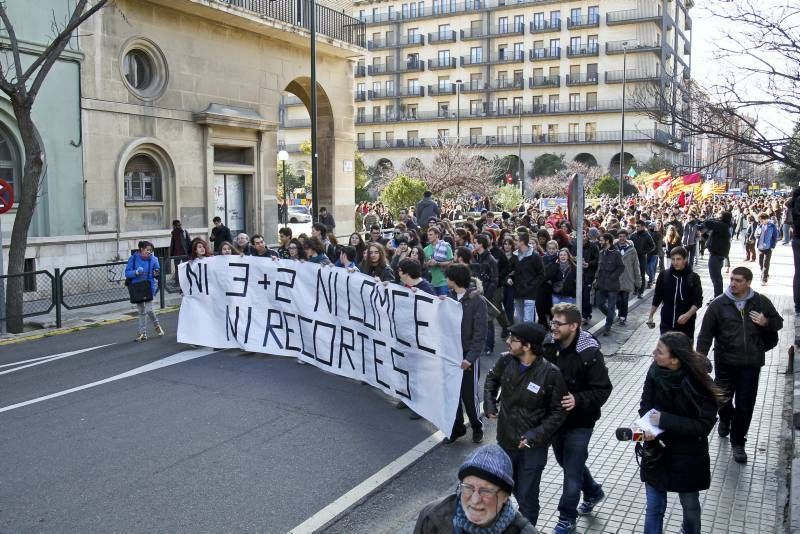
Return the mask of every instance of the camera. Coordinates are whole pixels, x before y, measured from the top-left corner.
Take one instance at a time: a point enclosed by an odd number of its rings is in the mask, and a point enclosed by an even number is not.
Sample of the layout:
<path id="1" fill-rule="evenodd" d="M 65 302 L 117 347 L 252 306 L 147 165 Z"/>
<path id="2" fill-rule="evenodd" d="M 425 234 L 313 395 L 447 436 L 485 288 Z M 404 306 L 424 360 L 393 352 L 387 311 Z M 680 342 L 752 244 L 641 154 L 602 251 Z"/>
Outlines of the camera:
<path id="1" fill-rule="evenodd" d="M 621 427 L 616 429 L 615 433 L 617 441 L 625 441 L 644 442 L 644 431 L 638 429 L 634 429 L 626 427 Z"/>

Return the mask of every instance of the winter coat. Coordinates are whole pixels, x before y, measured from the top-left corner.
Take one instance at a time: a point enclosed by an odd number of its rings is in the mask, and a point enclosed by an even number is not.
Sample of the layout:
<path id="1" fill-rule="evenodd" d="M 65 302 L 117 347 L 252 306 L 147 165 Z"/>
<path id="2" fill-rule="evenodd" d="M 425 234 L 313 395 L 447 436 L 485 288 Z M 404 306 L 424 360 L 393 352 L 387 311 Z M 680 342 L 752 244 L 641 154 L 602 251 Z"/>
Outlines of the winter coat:
<path id="1" fill-rule="evenodd" d="M 655 243 L 651 235 L 647 230 L 633 232 L 630 237 L 630 241 L 632 241 L 637 254 L 640 256 L 646 256 L 655 253 Z"/>
<path id="2" fill-rule="evenodd" d="M 620 290 L 620 279 L 626 269 L 620 253 L 618 249 L 612 246 L 608 249 L 604 249 L 600 250 L 596 279 L 596 289 L 599 291 L 607 291 L 616 292 Z"/>
<path id="3" fill-rule="evenodd" d="M 661 412 L 659 426 L 664 431 L 658 438 L 665 446 L 660 446 L 657 441 L 646 442 L 645 447 L 661 447 L 662 457 L 651 465 L 643 460 L 641 470 L 641 480 L 663 491 L 676 492 L 695 492 L 708 489 L 710 485 L 710 463 L 707 437 L 716 422 L 717 405 L 715 400 L 703 387 L 688 376 L 684 376 L 680 386 L 676 388 L 669 388 L 657 384 L 648 371 L 642 394 L 639 413 L 640 417 L 653 408 Z"/>
<path id="4" fill-rule="evenodd" d="M 505 286 L 508 279 L 512 277 L 517 265 L 518 260 L 516 255 L 512 254 L 509 259 L 505 255 L 502 251 L 498 260 L 498 284 L 501 286 Z"/>
<path id="5" fill-rule="evenodd" d="M 588 240 L 584 242 L 583 253 L 584 251 L 583 261 L 587 263 L 588 266 L 584 269 L 584 277 L 583 282 L 586 284 L 591 284 L 594 280 L 597 272 L 600 253 L 599 245 Z"/>
<path id="6" fill-rule="evenodd" d="M 155 297 L 158 289 L 158 285 L 154 271 L 160 271 L 160 266 L 158 258 L 152 254 L 147 260 L 143 260 L 138 252 L 134 252 L 130 257 L 125 268 L 125 276 L 131 283 L 144 280 L 149 280 L 152 293 Z M 136 272 L 139 268 L 143 271 L 138 276 Z"/>
<path id="7" fill-rule="evenodd" d="M 506 352 L 497 362 L 487 375 L 484 385 L 484 414 L 499 414 L 497 425 L 497 440 L 502 447 L 509 450 L 517 450 L 521 437 L 525 437 L 531 447 L 547 447 L 567 417 L 567 412 L 561 407 L 561 399 L 566 393 L 566 385 L 559 369 L 543 357 L 539 357 L 525 370 L 521 371 L 518 359 Z"/>
<path id="8" fill-rule="evenodd" d="M 580 428 L 592 428 L 601 415 L 601 408 L 608 399 L 613 388 L 604 361 L 599 342 L 590 332 L 579 329 L 575 338 L 569 346 L 562 348 L 549 336 L 544 345 L 545 357 L 560 369 L 568 391 L 575 399 L 575 407 L 567 413 L 567 417 L 561 429 Z"/>
<path id="9" fill-rule="evenodd" d="M 692 219 L 683 224 L 683 229 L 681 237 L 681 243 L 684 247 L 689 248 L 693 247 L 697 242 L 698 221 L 696 219 Z"/>
<path id="10" fill-rule="evenodd" d="M 713 339 L 714 343 L 714 362 L 737 367 L 762 367 L 765 363 L 765 350 L 764 335 L 766 331 L 777 332 L 783 327 L 783 319 L 768 298 L 753 291 L 753 296 L 747 300 L 741 312 L 737 309 L 734 301 L 724 294 L 716 298 L 708 305 L 697 341 L 697 352 L 708 354 Z M 767 317 L 767 324 L 763 327 L 756 325 L 749 317 L 750 311 L 759 311 Z"/>
<path id="11" fill-rule="evenodd" d="M 498 285 L 498 262 L 489 251 L 485 251 L 481 254 L 476 254 L 474 263 L 470 264 L 470 268 L 474 276 L 478 277 L 482 282 L 484 294 L 489 298 L 493 298 L 494 293 Z"/>
<path id="12" fill-rule="evenodd" d="M 324 215 L 319 215 L 319 223 L 323 224 L 326 228 L 329 233 L 334 231 L 335 227 L 335 220 L 332 214 L 328 212 Z"/>
<path id="13" fill-rule="evenodd" d="M 387 265 L 380 267 L 367 265 L 366 263 L 362 263 L 359 268 L 363 273 L 373 277 L 377 277 L 383 282 L 391 282 L 395 281 L 395 274 L 391 266 Z"/>
<path id="14" fill-rule="evenodd" d="M 426 197 L 421 200 L 416 207 L 416 211 L 415 211 L 418 223 L 420 225 L 427 228 L 432 217 L 440 218 L 440 209 L 438 204 L 430 197 Z"/>
<path id="15" fill-rule="evenodd" d="M 484 349 L 487 332 L 488 315 L 486 303 L 483 298 L 482 290 L 468 288 L 465 295 L 459 301 L 462 307 L 461 335 L 463 358 L 473 364 L 478 360 Z M 455 293 L 450 293 L 451 298 L 457 300 Z"/>
<path id="16" fill-rule="evenodd" d="M 187 256 L 191 250 L 191 239 L 187 230 L 183 229 L 177 232 L 175 228 L 171 232 L 171 238 L 169 250 L 169 256 Z M 182 252 L 177 245 L 181 245 L 184 250 Z"/>
<path id="17" fill-rule="evenodd" d="M 424 508 L 419 515 L 413 533 L 416 534 L 453 534 L 453 519 L 459 497 L 457 494 L 450 494 L 442 500 L 431 503 Z M 536 529 L 518 510 L 512 524 L 504 530 L 502 534 L 538 534 Z"/>
<path id="18" fill-rule="evenodd" d="M 545 273 L 545 279 L 551 282 L 551 294 L 556 296 L 565 297 L 571 297 L 575 298 L 576 294 L 576 267 L 570 263 L 566 272 L 562 271 L 560 267 L 560 263 L 557 261 L 547 266 Z"/>
<path id="19" fill-rule="evenodd" d="M 639 264 L 639 259 L 636 251 L 634 247 L 630 246 L 624 251 L 619 248 L 622 259 L 625 268 L 619 280 L 619 291 L 624 292 L 629 292 L 638 291 L 641 285 L 640 269 Z"/>
<path id="20" fill-rule="evenodd" d="M 542 260 L 538 254 L 530 247 L 523 256 L 517 251 L 514 253 L 518 261 L 515 269 L 513 278 L 514 298 L 519 299 L 535 300 L 539 289 L 544 279 L 544 273 Z"/>
<path id="21" fill-rule="evenodd" d="M 230 229 L 223 224 L 221 224 L 212 228 L 211 233 L 210 240 L 213 244 L 215 255 L 220 253 L 223 242 L 233 243 L 233 238 Z"/>
<path id="22" fill-rule="evenodd" d="M 756 229 L 756 245 L 758 250 L 763 251 L 774 249 L 777 244 L 778 238 L 778 230 L 775 224 L 770 221 L 768 221 L 766 225 L 758 225 Z"/>
<path id="23" fill-rule="evenodd" d="M 731 244 L 730 225 L 724 221 L 719 219 L 707 219 L 703 224 L 703 228 L 709 232 L 706 246 L 711 255 L 727 257 L 729 254 Z"/>
<path id="24" fill-rule="evenodd" d="M 681 331 L 692 337 L 694 333 L 696 314 L 684 325 L 678 324 L 677 320 L 679 316 L 685 313 L 693 306 L 701 309 L 703 302 L 703 291 L 700 277 L 688 265 L 679 271 L 670 268 L 659 274 L 656 280 L 652 303 L 653 308 L 663 304 L 661 311 L 661 324 L 663 329 Z"/>

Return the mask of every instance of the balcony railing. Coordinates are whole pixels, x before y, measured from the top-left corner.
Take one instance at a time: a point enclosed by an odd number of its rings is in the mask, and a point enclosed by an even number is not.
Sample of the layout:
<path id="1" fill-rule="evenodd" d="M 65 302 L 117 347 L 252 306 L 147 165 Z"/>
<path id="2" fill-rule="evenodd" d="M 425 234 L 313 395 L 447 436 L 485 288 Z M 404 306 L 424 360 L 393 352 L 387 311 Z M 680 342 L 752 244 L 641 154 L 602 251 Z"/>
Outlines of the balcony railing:
<path id="1" fill-rule="evenodd" d="M 618 11 L 608 12 L 606 16 L 606 23 L 608 26 L 637 23 L 654 22 L 660 26 L 663 21 L 662 15 L 656 11 L 650 10 L 631 9 Z"/>
<path id="2" fill-rule="evenodd" d="M 536 21 L 530 21 L 530 33 L 534 34 L 538 33 L 553 32 L 559 32 L 561 29 L 561 21 L 562 20 L 558 19 L 553 21 L 548 20 Z"/>
<path id="3" fill-rule="evenodd" d="M 472 82 L 467 83 L 462 83 L 460 87 L 460 93 L 472 93 L 483 92 L 489 90 L 489 84 L 482 81 L 478 81 Z"/>
<path id="4" fill-rule="evenodd" d="M 517 51 L 507 51 L 501 55 L 491 56 L 486 63 L 493 64 L 518 63 L 525 61 L 525 55 L 523 50 L 519 50 Z"/>
<path id="5" fill-rule="evenodd" d="M 405 72 L 420 72 L 425 70 L 425 65 L 423 61 L 418 61 L 414 62 L 410 62 L 404 63 L 398 66 L 390 64 L 371 65 L 367 67 L 367 71 L 370 76 L 377 75 L 393 74 Z"/>
<path id="6" fill-rule="evenodd" d="M 569 29 L 590 28 L 594 28 L 599 27 L 600 18 L 599 14 L 596 14 L 583 17 L 571 17 L 567 18 L 567 26 Z"/>
<path id="7" fill-rule="evenodd" d="M 565 77 L 565 82 L 567 86 L 592 85 L 598 85 L 598 73 L 586 73 L 582 74 L 573 75 L 567 74 Z"/>
<path id="8" fill-rule="evenodd" d="M 625 52 L 630 53 L 660 52 L 662 46 L 656 42 L 646 43 L 648 42 L 632 41 L 610 41 L 605 44 L 605 51 L 607 55 L 620 54 Z"/>
<path id="9" fill-rule="evenodd" d="M 375 50 L 416 46 L 425 45 L 425 37 L 421 34 L 415 34 L 417 35 L 403 36 L 399 38 L 394 38 L 389 40 L 385 39 L 379 39 L 368 41 L 367 46 L 368 50 Z"/>
<path id="10" fill-rule="evenodd" d="M 427 69 L 432 70 L 453 69 L 457 67 L 457 59 L 453 57 L 448 58 L 443 58 L 431 59 L 427 60 Z"/>
<path id="11" fill-rule="evenodd" d="M 561 49 L 559 48 L 552 49 L 548 48 L 540 48 L 538 49 L 531 49 L 529 53 L 529 59 L 532 61 L 540 61 L 549 60 L 560 59 L 561 55 Z"/>
<path id="12" fill-rule="evenodd" d="M 295 26 L 302 27 L 310 31 L 310 16 L 312 5 L 315 9 L 315 25 L 317 33 L 354 45 L 365 47 L 366 43 L 366 27 L 365 23 L 355 18 L 318 3 L 314 0 L 223 0 L 219 3 L 237 7 L 257 14 L 262 17 L 275 19 Z"/>
<path id="13" fill-rule="evenodd" d="M 367 97 L 367 92 L 365 91 L 356 91 L 354 95 L 354 100 L 357 102 L 361 102 L 366 101 Z"/>
<path id="14" fill-rule="evenodd" d="M 377 64 L 373 65 L 367 65 L 367 73 L 371 76 L 376 75 L 387 74 L 395 72 L 395 66 L 392 64 Z"/>
<path id="15" fill-rule="evenodd" d="M 401 88 L 398 91 L 398 96 L 402 98 L 411 97 L 425 97 L 425 88 L 421 86 L 417 87 L 413 87 Z"/>
<path id="16" fill-rule="evenodd" d="M 310 119 L 295 119 L 291 120 L 285 120 L 280 123 L 281 128 L 289 129 L 308 128 L 310 127 Z"/>
<path id="17" fill-rule="evenodd" d="M 529 88 L 550 87 L 560 87 L 560 75 L 554 75 L 552 76 L 537 76 L 529 77 Z"/>
<path id="18" fill-rule="evenodd" d="M 479 57 L 467 56 L 460 56 L 460 65 L 463 66 L 482 65 L 486 65 L 488 62 L 487 58 L 483 57 L 484 56 Z"/>
<path id="19" fill-rule="evenodd" d="M 567 58 L 582 57 L 591 57 L 599 55 L 599 45 L 595 43 L 593 44 L 586 44 L 578 46 L 567 46 Z"/>
<path id="20" fill-rule="evenodd" d="M 657 81 L 660 77 L 659 75 L 650 71 L 642 70 L 630 70 L 630 69 L 624 72 L 624 81 L 628 82 L 651 81 Z M 623 83 L 623 70 L 605 71 L 605 83 Z"/>
<path id="21" fill-rule="evenodd" d="M 485 39 L 488 37 L 488 33 L 483 29 L 481 28 L 471 29 L 460 29 L 460 37 L 462 41 L 476 40 Z"/>
<path id="22" fill-rule="evenodd" d="M 524 23 L 520 23 L 516 24 L 509 24 L 502 26 L 490 28 L 488 32 L 488 37 L 497 37 L 515 35 L 523 35 L 525 32 L 525 27 Z"/>
<path id="23" fill-rule="evenodd" d="M 388 99 L 392 99 L 397 97 L 396 90 L 388 90 L 382 89 L 380 90 L 371 90 L 367 91 L 367 96 L 370 101 Z"/>
<path id="24" fill-rule="evenodd" d="M 358 66 L 356 66 L 354 70 L 354 75 L 356 78 L 360 77 L 364 77 L 366 74 L 366 67 L 362 65 Z"/>
<path id="25" fill-rule="evenodd" d="M 456 42 L 457 38 L 456 32 L 451 30 L 452 31 L 442 31 L 434 33 L 428 33 L 428 43 L 430 44 L 434 43 L 451 42 Z"/>
<path id="26" fill-rule="evenodd" d="M 490 89 L 494 91 L 519 90 L 524 89 L 524 80 L 521 78 L 513 78 L 509 79 L 505 78 L 506 79 L 502 79 L 494 80 L 490 85 Z"/>
<path id="27" fill-rule="evenodd" d="M 428 85 L 427 93 L 429 96 L 452 95 L 456 94 L 456 84 L 450 84 L 444 86 L 432 85 Z"/>

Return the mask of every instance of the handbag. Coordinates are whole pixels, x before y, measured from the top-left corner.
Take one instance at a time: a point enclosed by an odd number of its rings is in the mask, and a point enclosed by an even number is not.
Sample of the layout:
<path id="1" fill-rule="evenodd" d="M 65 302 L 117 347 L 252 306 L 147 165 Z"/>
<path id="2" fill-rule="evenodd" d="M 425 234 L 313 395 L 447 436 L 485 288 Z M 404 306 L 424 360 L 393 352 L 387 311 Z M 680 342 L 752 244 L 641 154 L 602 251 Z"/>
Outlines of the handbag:
<path id="1" fill-rule="evenodd" d="M 140 280 L 126 279 L 126 283 L 129 293 L 129 298 L 131 303 L 138 303 L 153 301 L 153 293 L 149 279 Z M 148 273 L 151 268 L 152 264 L 150 259 L 148 259 Z"/>

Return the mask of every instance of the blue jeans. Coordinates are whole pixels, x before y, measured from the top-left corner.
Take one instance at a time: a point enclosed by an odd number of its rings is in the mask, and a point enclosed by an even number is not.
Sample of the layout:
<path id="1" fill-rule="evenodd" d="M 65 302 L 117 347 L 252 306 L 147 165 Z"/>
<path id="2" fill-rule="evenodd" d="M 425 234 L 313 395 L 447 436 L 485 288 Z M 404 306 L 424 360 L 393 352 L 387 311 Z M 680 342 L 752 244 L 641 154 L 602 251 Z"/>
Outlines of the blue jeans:
<path id="1" fill-rule="evenodd" d="M 567 520 L 574 523 L 577 519 L 577 509 L 582 491 L 585 501 L 597 498 L 602 490 L 600 485 L 594 480 L 585 464 L 588 457 L 588 447 L 592 432 L 592 428 L 571 428 L 560 431 L 552 443 L 554 455 L 558 464 L 562 467 L 564 480 L 562 494 L 558 507 L 560 520 Z"/>
<path id="2" fill-rule="evenodd" d="M 655 281 L 656 270 L 658 265 L 658 259 L 659 259 L 657 255 L 651 255 L 647 257 L 646 273 L 648 281 L 646 281 L 650 284 L 654 283 Z"/>
<path id="3" fill-rule="evenodd" d="M 644 529 L 644 534 L 662 534 L 663 520 L 667 503 L 667 492 L 658 489 L 648 484 L 645 484 L 647 502 Z M 682 526 L 684 534 L 701 534 L 701 508 L 699 498 L 699 492 L 678 493 L 683 510 L 683 521 Z"/>
<path id="4" fill-rule="evenodd" d="M 437 296 L 447 296 L 449 292 L 449 289 L 447 285 L 443 285 L 445 286 L 434 286 L 433 288 Z"/>
<path id="5" fill-rule="evenodd" d="M 516 323 L 525 322 L 536 322 L 536 313 L 535 300 L 522 299 L 514 298 L 514 315 Z"/>
<path id="6" fill-rule="evenodd" d="M 554 295 L 552 297 L 552 304 L 555 305 L 560 303 L 564 303 L 575 304 L 576 302 L 576 297 L 570 297 Z"/>
<path id="7" fill-rule="evenodd" d="M 540 509 L 539 500 L 539 494 L 541 477 L 547 462 L 548 447 L 535 447 L 531 448 L 515 449 L 511 450 L 505 449 L 512 461 L 513 469 L 514 488 L 513 493 L 517 500 L 520 513 L 530 521 L 534 527 L 537 522 Z"/>
<path id="8" fill-rule="evenodd" d="M 598 307 L 602 313 L 606 314 L 605 329 L 610 330 L 614 320 L 615 315 L 617 298 L 618 292 L 616 291 L 597 290 L 596 293 Z"/>
<path id="9" fill-rule="evenodd" d="M 795 313 L 800 313 L 800 236 L 792 239 L 791 244 L 793 253 L 794 265 L 793 292 L 794 307 Z"/>
<path id="10" fill-rule="evenodd" d="M 493 352 L 495 344 L 495 325 L 493 320 L 488 322 L 486 339 L 485 344 L 485 348 L 484 346 L 486 352 Z"/>
<path id="11" fill-rule="evenodd" d="M 722 269 L 725 258 L 724 256 L 714 255 L 710 255 L 708 261 L 708 271 L 713 285 L 715 298 L 723 293 L 723 288 Z"/>

